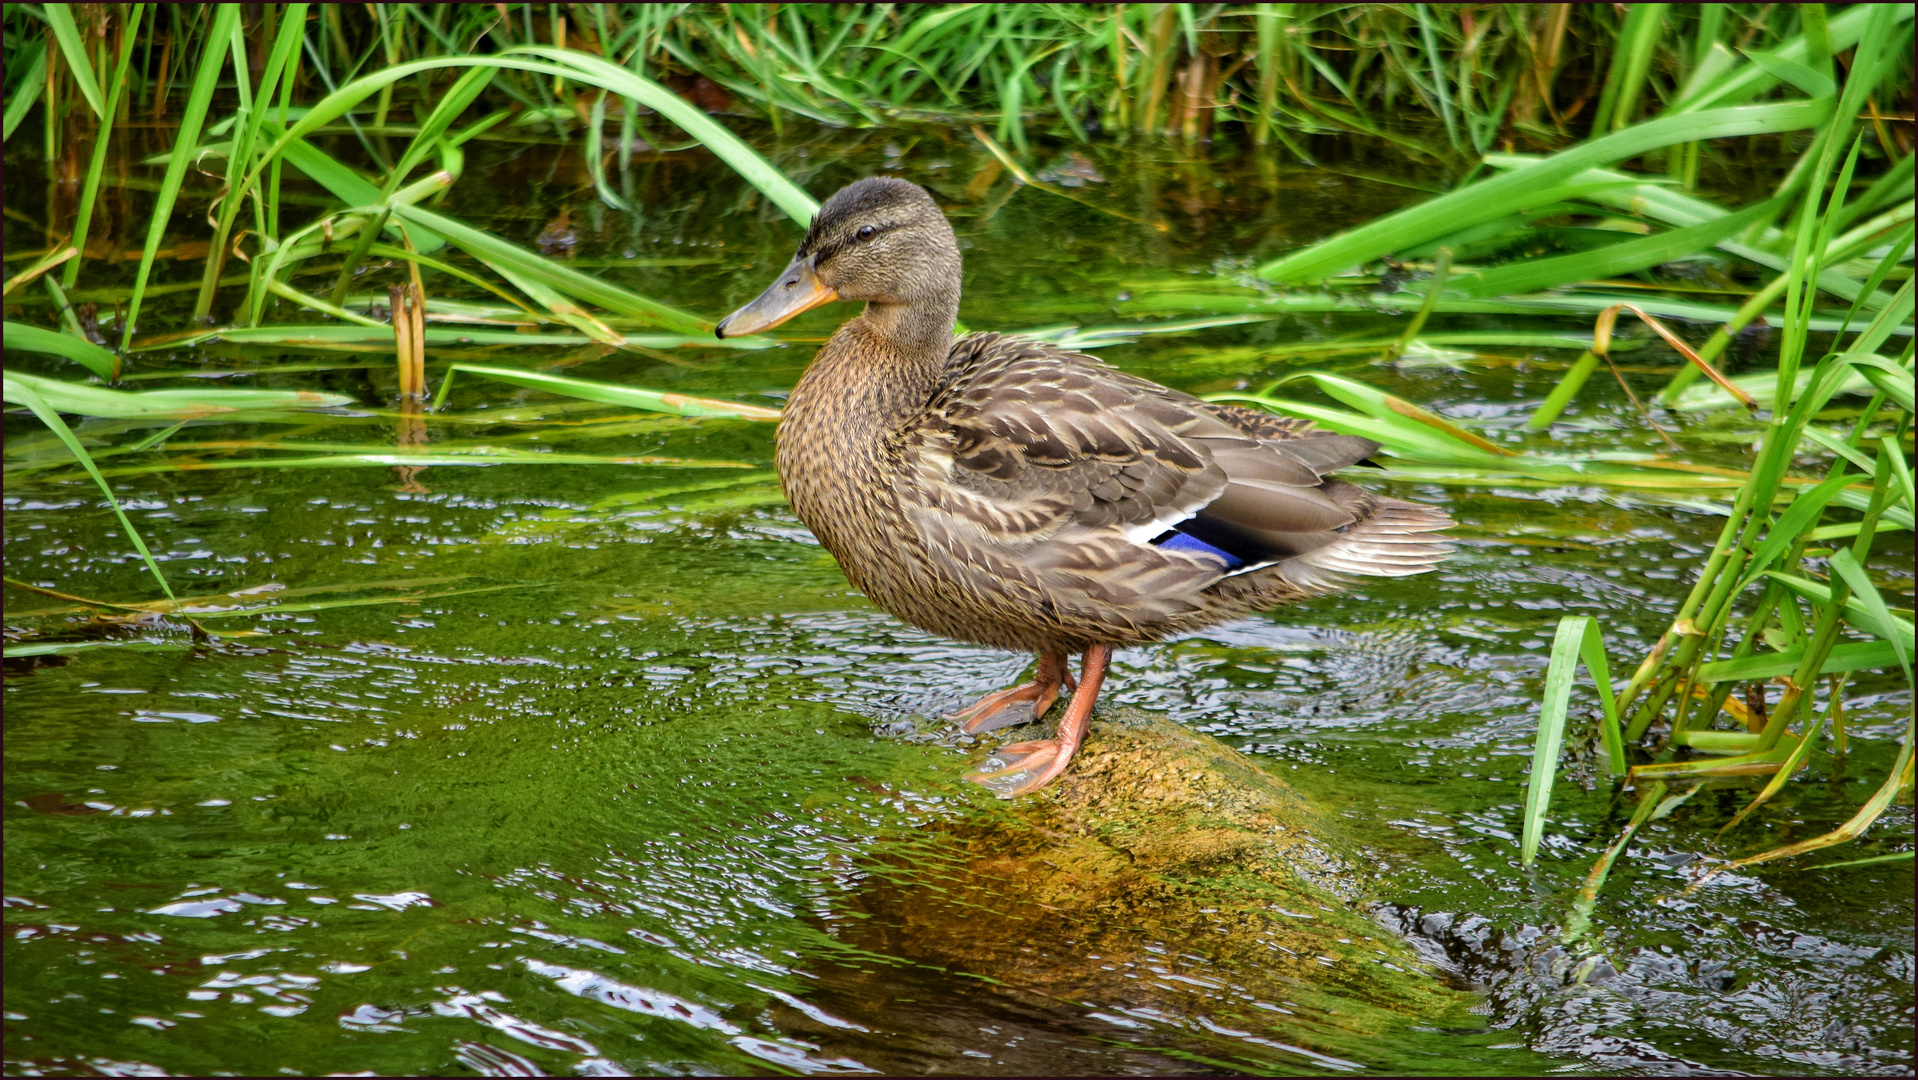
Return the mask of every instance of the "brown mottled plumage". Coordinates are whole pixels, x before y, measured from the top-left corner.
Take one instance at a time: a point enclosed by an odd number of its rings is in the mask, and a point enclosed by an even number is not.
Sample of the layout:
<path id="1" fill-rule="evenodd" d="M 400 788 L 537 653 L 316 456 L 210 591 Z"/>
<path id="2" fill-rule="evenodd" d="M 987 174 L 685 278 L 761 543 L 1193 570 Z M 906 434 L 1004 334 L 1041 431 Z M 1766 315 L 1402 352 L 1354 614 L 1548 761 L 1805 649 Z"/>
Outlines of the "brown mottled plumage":
<path id="1" fill-rule="evenodd" d="M 1001 749 L 1010 766 L 990 775 L 1033 774 L 1017 791 L 1035 790 L 1062 771 L 1084 732 L 1111 647 L 1149 642 L 1336 589 L 1345 575 L 1397 576 L 1427 570 L 1450 550 L 1426 535 L 1451 523 L 1438 509 L 1370 493 L 1328 474 L 1369 457 L 1377 443 L 1315 430 L 1308 422 L 1207 402 L 1129 375 L 1082 353 L 989 332 L 952 338 L 960 294 L 960 255 L 949 222 L 923 190 L 903 180 L 879 177 L 851 184 L 827 201 L 780 281 L 719 326 L 722 337 L 759 331 L 829 299 L 863 300 L 868 307 L 826 342 L 792 393 L 777 435 L 777 467 L 791 504 L 860 590 L 896 617 L 946 637 L 1040 654 L 1034 681 L 991 695 L 961 715 L 972 732 L 1037 718 L 1071 681 L 1064 657 L 1084 651 L 1087 664 L 1057 738 Z"/>

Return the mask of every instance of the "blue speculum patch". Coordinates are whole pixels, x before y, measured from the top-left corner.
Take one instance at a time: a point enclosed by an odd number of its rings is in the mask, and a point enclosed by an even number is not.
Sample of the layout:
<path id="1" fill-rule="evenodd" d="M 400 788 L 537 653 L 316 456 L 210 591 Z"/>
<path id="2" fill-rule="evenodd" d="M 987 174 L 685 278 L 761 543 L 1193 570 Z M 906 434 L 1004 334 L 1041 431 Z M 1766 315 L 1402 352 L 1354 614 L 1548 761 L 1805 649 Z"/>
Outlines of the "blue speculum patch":
<path id="1" fill-rule="evenodd" d="M 1184 532 L 1175 529 L 1169 531 L 1153 541 L 1153 545 L 1166 549 L 1213 556 L 1223 560 L 1227 570 L 1236 570 L 1246 565 L 1246 560 Z"/>

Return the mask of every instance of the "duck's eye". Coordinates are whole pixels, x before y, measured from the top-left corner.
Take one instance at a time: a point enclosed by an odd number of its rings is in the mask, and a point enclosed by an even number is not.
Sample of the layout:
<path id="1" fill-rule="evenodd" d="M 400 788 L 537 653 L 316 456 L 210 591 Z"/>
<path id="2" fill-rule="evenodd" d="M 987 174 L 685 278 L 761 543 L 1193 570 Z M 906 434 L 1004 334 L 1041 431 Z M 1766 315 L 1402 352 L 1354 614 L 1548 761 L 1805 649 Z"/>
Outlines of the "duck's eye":
<path id="1" fill-rule="evenodd" d="M 867 225 L 860 228 L 857 232 L 857 238 L 861 240 L 866 240 L 871 239 L 876 234 L 877 230 L 875 226 L 871 225 Z"/>

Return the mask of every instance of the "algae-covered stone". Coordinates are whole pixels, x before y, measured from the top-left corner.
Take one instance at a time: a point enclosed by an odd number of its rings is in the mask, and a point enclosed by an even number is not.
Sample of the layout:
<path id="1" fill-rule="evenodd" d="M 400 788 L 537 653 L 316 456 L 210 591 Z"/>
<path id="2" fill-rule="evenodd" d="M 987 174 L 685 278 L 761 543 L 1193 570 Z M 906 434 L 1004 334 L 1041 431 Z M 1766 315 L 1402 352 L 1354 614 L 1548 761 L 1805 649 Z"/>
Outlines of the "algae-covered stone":
<path id="1" fill-rule="evenodd" d="M 1065 1025 L 1121 1034 L 1127 1025 L 1179 1032 L 1184 1061 L 1194 1052 L 1215 1065 L 1261 1070 L 1313 1058 L 1331 1069 L 1350 1064 L 1354 1046 L 1408 1025 L 1479 1025 L 1464 1014 L 1477 998 L 1446 987 L 1435 970 L 1365 912 L 1371 878 L 1364 855 L 1286 783 L 1215 739 L 1133 708 L 1102 709 L 1070 771 L 1041 794 L 1012 800 L 976 800 L 968 812 L 934 821 L 912 855 L 873 869 L 834 928 L 841 940 L 864 951 L 914 961 L 924 972 L 902 982 L 897 972 L 862 987 L 834 978 L 838 1010 L 879 1020 L 926 989 L 900 994 L 900 987 L 942 981 L 956 1003 L 981 981 L 1043 1016 L 1040 1027 Z M 886 1040 L 825 1038 L 870 1066 L 895 1071 L 913 1068 L 898 1042 L 908 1024 Z M 938 1038 L 921 1031 L 905 1038 L 930 1055 Z M 1029 1057 L 1023 1064 L 1038 1071 L 1065 1065 Z"/>

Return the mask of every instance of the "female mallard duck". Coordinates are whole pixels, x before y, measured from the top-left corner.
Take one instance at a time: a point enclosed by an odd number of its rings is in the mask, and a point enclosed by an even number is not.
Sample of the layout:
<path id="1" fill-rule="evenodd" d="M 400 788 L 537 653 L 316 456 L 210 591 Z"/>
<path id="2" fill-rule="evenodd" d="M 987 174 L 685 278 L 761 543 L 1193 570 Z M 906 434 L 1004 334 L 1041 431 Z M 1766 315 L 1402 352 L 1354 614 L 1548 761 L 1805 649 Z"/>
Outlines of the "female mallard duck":
<path id="1" fill-rule="evenodd" d="M 1065 686 L 1073 694 L 1056 738 L 1008 745 L 996 753 L 1006 766 L 975 779 L 1030 774 L 1013 792 L 1035 791 L 1062 773 L 1082 740 L 1114 646 L 1144 643 L 1337 589 L 1343 574 L 1398 576 L 1427 570 L 1450 550 L 1425 535 L 1452 524 L 1437 508 L 1372 494 L 1329 474 L 1375 453 L 1374 441 L 1317 431 L 1306 422 L 1198 400 L 1062 348 L 992 333 L 953 334 L 961 293 L 961 255 L 951 225 L 925 191 L 902 179 L 874 177 L 848 185 L 824 204 L 788 267 L 765 293 L 718 324 L 719 337 L 758 333 L 830 300 L 864 301 L 867 307 L 826 342 L 793 390 L 778 429 L 775 463 L 791 505 L 866 597 L 907 622 L 945 637 L 1039 654 L 1033 681 L 991 694 L 956 716 L 971 733 L 1041 718 Z M 1075 651 L 1085 655 L 1076 686 L 1065 664 Z"/>

